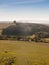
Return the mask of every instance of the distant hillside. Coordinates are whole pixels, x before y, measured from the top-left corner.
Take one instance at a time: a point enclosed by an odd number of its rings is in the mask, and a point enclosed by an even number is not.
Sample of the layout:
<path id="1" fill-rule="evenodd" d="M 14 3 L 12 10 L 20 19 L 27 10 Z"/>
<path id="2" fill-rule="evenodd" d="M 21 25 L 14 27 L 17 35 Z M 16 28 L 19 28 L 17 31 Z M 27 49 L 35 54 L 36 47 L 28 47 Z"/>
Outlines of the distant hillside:
<path id="1" fill-rule="evenodd" d="M 14 25 L 14 23 L 0 23 L 0 29 L 2 29 L 12 25 Z"/>
<path id="2" fill-rule="evenodd" d="M 40 32 L 48 32 L 49 34 L 49 26 L 41 24 L 28 23 L 16 23 L 16 25 L 11 25 L 4 29 L 2 33 L 2 34 L 11 35 L 15 35 L 18 36 L 16 35 L 22 36 L 26 36 L 34 34 Z"/>
<path id="3" fill-rule="evenodd" d="M 3 29 L 7 28 L 8 26 L 15 25 L 14 23 L 0 23 L 0 34 L 1 34 Z"/>

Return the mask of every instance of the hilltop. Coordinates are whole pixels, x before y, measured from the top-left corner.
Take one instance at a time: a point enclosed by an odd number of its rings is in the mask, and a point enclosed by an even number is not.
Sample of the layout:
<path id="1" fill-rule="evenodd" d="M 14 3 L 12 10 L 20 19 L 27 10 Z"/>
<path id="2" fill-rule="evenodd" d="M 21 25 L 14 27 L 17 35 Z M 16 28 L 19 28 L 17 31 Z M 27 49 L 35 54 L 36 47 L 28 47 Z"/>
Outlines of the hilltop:
<path id="1" fill-rule="evenodd" d="M 49 26 L 42 24 L 29 23 L 15 23 L 15 25 L 11 25 L 6 27 L 4 30 L 3 34 L 10 35 L 24 35 L 22 36 L 30 35 L 40 32 L 45 32 L 49 33 Z"/>

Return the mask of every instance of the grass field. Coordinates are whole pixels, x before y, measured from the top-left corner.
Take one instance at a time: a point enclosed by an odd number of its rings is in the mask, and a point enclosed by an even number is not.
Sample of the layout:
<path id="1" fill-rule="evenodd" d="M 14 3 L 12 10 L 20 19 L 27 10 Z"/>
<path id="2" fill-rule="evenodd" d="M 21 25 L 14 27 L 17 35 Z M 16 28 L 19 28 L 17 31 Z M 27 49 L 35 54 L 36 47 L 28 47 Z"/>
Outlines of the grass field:
<path id="1" fill-rule="evenodd" d="M 47 43 L 34 42 L 30 42 L 18 41 L 14 41 L 4 40 L 0 40 L 0 65 L 49 65 L 49 44 Z M 10 64 L 9 62 L 11 62 L 12 61 L 14 62 Z"/>

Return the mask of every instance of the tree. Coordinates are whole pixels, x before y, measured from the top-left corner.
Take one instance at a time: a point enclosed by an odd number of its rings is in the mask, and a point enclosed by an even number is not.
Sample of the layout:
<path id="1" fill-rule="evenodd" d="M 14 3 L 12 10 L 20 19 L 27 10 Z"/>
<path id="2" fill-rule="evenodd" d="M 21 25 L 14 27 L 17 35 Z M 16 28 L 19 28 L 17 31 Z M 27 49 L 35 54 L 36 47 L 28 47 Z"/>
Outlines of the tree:
<path id="1" fill-rule="evenodd" d="M 13 24 L 16 24 L 16 20 L 12 21 L 15 23 Z"/>

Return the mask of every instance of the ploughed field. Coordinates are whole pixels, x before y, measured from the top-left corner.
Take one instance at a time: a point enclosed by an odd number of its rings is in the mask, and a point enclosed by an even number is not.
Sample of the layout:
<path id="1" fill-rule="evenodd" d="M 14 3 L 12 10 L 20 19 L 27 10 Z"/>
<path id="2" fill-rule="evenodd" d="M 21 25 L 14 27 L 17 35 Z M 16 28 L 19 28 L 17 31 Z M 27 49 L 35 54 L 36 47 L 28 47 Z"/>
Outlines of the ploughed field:
<path id="1" fill-rule="evenodd" d="M 14 41 L 10 40 L 12 41 L 8 40 L 0 40 L 0 65 L 49 65 L 49 43 L 33 42 L 29 42 L 25 41 L 27 42 L 21 41 Z"/>

